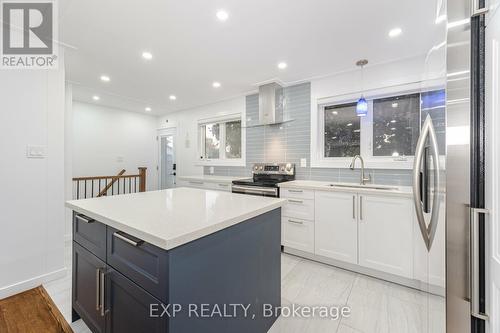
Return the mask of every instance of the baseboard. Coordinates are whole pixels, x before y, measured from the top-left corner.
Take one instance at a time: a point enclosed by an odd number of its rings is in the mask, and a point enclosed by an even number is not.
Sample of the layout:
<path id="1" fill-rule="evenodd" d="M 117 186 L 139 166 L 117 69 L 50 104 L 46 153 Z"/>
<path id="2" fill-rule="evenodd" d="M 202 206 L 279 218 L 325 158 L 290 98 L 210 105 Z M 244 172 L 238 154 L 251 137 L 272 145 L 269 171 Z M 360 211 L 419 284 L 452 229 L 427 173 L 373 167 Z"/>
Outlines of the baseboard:
<path id="1" fill-rule="evenodd" d="M 347 270 L 366 275 L 387 281 L 423 291 L 436 295 L 444 297 L 445 295 L 445 289 L 441 287 L 428 284 L 421 281 L 415 280 L 372 269 L 353 264 L 343 262 L 322 256 L 298 250 L 284 246 L 283 248 L 283 252 L 310 260 L 319 262 Z"/>
<path id="2" fill-rule="evenodd" d="M 64 268 L 45 274 L 23 281 L 4 287 L 0 288 L 0 299 L 6 298 L 19 293 L 39 286 L 43 284 L 62 277 L 66 276 L 67 272 L 67 268 Z"/>

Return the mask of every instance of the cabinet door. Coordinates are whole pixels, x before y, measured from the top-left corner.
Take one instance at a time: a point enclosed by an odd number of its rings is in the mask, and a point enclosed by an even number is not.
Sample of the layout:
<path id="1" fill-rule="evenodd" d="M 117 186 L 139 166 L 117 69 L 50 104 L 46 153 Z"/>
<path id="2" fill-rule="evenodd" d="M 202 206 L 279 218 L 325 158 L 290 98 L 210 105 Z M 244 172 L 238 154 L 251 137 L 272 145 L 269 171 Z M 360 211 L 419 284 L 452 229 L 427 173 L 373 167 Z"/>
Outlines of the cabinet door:
<path id="1" fill-rule="evenodd" d="M 106 294 L 105 302 L 104 306 L 106 310 L 106 327 L 107 333 L 135 333 L 139 332 L 156 333 L 163 333 L 167 332 L 167 315 L 161 316 L 163 308 L 160 301 L 115 270 L 107 269 L 105 286 Z"/>
<path id="2" fill-rule="evenodd" d="M 315 254 L 355 264 L 357 263 L 357 235 L 358 229 L 356 215 L 356 201 L 357 195 L 352 193 L 328 192 L 324 192 L 316 191 L 315 196 Z"/>
<path id="3" fill-rule="evenodd" d="M 367 195 L 359 194 L 359 264 L 366 267 L 401 276 L 411 278 L 413 261 L 412 251 L 413 247 L 412 226 L 413 215 L 412 214 L 412 204 L 411 199 L 396 197 L 376 195 Z"/>
<path id="4" fill-rule="evenodd" d="M 73 242 L 73 261 L 72 272 L 73 276 L 72 299 L 72 304 L 73 308 L 80 316 L 93 333 L 105 332 L 105 320 L 100 311 L 100 292 L 99 287 L 100 283 L 100 272 L 104 272 L 107 265 L 87 250 L 75 242 Z"/>
<path id="5" fill-rule="evenodd" d="M 307 252 L 314 253 L 314 223 L 311 221 L 303 220 L 282 216 L 282 245 L 288 247 L 299 250 Z"/>

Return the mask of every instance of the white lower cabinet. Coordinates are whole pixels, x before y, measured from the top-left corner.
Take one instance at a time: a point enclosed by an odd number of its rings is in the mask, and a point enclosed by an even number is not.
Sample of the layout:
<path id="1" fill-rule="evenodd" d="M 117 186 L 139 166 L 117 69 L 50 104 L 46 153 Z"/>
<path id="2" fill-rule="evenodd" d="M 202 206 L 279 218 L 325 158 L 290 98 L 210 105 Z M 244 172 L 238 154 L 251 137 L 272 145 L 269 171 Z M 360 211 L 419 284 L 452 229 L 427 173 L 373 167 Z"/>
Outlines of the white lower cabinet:
<path id="1" fill-rule="evenodd" d="M 216 182 L 206 182 L 199 180 L 185 180 L 179 179 L 176 183 L 176 187 L 186 187 L 204 189 L 230 192 L 231 190 L 231 183 L 223 182 L 218 183 Z"/>
<path id="2" fill-rule="evenodd" d="M 331 192 L 326 192 L 316 191 L 315 196 L 315 254 L 350 263 L 357 264 L 358 225 L 356 218 L 356 205 L 357 193 Z"/>
<path id="3" fill-rule="evenodd" d="M 312 253 L 314 252 L 314 225 L 313 221 L 302 220 L 300 219 L 282 216 L 282 245 L 288 247 L 299 250 Z"/>
<path id="4" fill-rule="evenodd" d="M 412 201 L 408 198 L 404 198 L 389 196 L 358 194 L 358 231 L 359 235 L 358 239 L 359 249 L 359 265 L 373 269 L 408 278 L 413 278 L 412 258 L 413 254 L 413 218 Z"/>

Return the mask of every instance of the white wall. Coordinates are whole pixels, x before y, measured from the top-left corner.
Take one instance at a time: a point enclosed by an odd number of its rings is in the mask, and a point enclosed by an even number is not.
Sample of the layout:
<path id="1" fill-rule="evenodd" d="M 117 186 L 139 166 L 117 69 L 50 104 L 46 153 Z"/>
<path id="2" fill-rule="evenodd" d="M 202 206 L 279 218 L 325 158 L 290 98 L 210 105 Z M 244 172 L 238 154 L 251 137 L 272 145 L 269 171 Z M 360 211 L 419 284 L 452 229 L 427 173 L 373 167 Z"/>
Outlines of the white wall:
<path id="1" fill-rule="evenodd" d="M 59 54 L 59 70 L 2 70 L 0 77 L 0 99 L 3 107 L 0 113 L 0 154 L 1 158 L 0 169 L 1 178 L 0 205 L 1 211 L 0 226 L 1 230 L 0 253 L 0 299 L 16 293 L 36 286 L 44 282 L 64 275 L 66 271 L 64 265 L 64 134 L 64 93 L 65 89 L 64 58 L 63 49 Z M 45 146 L 47 154 L 45 158 L 31 159 L 26 158 L 27 145 Z"/>
<path id="2" fill-rule="evenodd" d="M 178 175 L 199 175 L 203 174 L 203 166 L 197 165 L 198 157 L 198 121 L 204 118 L 224 115 L 237 113 L 241 113 L 244 118 L 245 112 L 245 96 L 235 98 L 217 103 L 177 112 L 159 118 L 159 126 L 163 128 L 170 126 L 176 126 L 177 130 L 176 158 Z"/>
<path id="3" fill-rule="evenodd" d="M 73 150 L 72 171 L 74 177 L 85 176 L 104 176 L 117 174 L 120 170 L 125 169 L 127 174 L 138 174 L 138 167 L 147 167 L 147 190 L 156 190 L 158 185 L 156 168 L 158 155 L 156 136 L 158 125 L 158 118 L 153 116 L 74 101 L 73 106 L 73 127 L 72 146 Z"/>

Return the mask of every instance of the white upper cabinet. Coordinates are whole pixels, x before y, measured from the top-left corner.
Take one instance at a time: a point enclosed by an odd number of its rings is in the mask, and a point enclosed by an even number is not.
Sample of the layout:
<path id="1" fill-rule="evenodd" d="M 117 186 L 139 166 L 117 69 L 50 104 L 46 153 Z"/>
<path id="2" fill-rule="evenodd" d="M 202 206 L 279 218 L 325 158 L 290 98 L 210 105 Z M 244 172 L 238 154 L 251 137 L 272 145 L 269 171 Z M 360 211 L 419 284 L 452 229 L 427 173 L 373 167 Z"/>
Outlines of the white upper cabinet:
<path id="1" fill-rule="evenodd" d="M 368 195 L 360 194 L 358 199 L 359 209 L 359 264 L 365 267 L 409 278 L 413 278 L 412 269 L 413 243 L 413 222 L 412 204 L 411 199 L 387 196 L 375 195 Z"/>
<path id="2" fill-rule="evenodd" d="M 357 264 L 357 237 L 358 229 L 356 215 L 356 207 L 357 195 L 354 193 L 326 192 L 316 191 L 315 196 L 315 254 L 350 263 Z"/>

